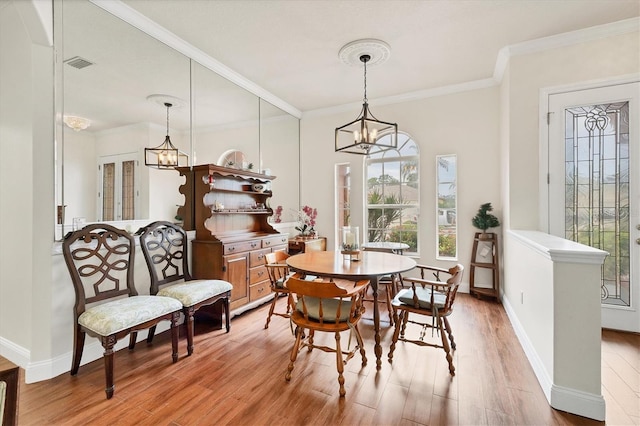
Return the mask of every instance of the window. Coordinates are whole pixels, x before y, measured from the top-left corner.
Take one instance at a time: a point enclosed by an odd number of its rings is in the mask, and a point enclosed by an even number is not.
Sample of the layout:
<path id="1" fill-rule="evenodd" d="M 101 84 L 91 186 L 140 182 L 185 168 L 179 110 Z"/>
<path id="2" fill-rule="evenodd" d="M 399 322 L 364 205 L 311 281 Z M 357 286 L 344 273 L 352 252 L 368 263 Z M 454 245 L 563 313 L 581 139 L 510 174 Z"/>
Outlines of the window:
<path id="1" fill-rule="evenodd" d="M 410 248 L 404 252 L 418 253 L 419 187 L 419 150 L 417 145 L 407 134 L 398 133 L 398 149 L 372 151 L 366 158 L 367 199 L 366 238 L 368 242 L 375 242 L 386 241 L 407 243 Z M 389 134 L 380 138 L 390 138 Z"/>
<path id="2" fill-rule="evenodd" d="M 457 260 L 457 160 L 456 155 L 444 155 L 436 157 L 437 177 L 437 209 L 436 213 L 437 221 L 437 259 Z"/>
<path id="3" fill-rule="evenodd" d="M 350 195 L 351 173 L 349 164 L 337 164 L 335 168 L 336 207 L 337 205 L 336 213 L 337 217 L 336 218 L 337 230 L 342 229 L 343 226 L 350 226 Z M 336 241 L 340 240 L 336 236 Z"/>

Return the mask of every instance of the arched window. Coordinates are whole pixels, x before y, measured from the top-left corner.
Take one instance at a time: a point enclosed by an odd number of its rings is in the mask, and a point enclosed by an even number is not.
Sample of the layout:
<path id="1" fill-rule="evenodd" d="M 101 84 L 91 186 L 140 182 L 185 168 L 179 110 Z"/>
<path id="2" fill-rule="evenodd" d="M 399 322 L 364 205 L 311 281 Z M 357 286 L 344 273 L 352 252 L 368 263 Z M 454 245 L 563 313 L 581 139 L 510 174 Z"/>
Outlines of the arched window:
<path id="1" fill-rule="evenodd" d="M 367 197 L 366 202 L 366 238 L 368 242 L 390 241 L 406 243 L 410 248 L 404 252 L 418 253 L 419 205 L 419 148 L 409 135 L 402 133 L 398 133 L 398 148 L 386 150 L 372 150 L 366 158 Z M 389 134 L 379 139 L 390 138 Z"/>

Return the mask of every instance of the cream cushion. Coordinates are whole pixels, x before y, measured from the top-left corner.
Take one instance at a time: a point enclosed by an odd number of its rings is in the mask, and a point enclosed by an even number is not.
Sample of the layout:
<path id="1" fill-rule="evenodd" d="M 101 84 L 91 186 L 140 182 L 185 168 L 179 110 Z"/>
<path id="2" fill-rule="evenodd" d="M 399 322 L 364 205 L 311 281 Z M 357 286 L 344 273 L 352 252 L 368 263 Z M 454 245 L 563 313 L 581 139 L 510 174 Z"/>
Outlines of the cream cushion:
<path id="1" fill-rule="evenodd" d="M 232 290 L 232 286 L 229 282 L 221 280 L 192 280 L 181 283 L 164 287 L 156 295 L 161 296 L 169 297 L 176 299 L 186 307 L 192 306 L 200 302 Z"/>
<path id="2" fill-rule="evenodd" d="M 78 323 L 84 327 L 102 336 L 107 336 L 143 323 L 169 313 L 182 310 L 182 304 L 178 301 L 174 299 L 166 297 L 150 296 L 132 296 L 91 307 L 81 314 L 78 319 Z"/>

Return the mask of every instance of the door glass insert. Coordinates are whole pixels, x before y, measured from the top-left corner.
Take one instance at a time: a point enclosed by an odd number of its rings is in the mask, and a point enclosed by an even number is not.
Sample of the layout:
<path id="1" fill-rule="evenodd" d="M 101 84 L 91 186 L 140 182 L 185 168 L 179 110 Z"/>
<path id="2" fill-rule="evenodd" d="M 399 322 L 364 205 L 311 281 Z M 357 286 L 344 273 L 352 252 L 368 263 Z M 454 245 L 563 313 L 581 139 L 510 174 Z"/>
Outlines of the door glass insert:
<path id="1" fill-rule="evenodd" d="M 602 269 L 601 295 L 603 304 L 623 306 L 630 306 L 630 281 L 629 164 L 629 102 L 612 103 L 576 107 L 565 109 L 565 238 L 609 252 Z"/>

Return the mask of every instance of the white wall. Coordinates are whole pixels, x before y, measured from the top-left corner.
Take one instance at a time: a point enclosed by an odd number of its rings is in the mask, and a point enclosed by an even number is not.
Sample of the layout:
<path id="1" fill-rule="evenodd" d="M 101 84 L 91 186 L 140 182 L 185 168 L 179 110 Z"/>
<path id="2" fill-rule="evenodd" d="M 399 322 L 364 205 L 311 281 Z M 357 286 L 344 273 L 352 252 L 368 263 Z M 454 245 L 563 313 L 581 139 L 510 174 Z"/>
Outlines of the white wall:
<path id="1" fill-rule="evenodd" d="M 496 86 L 487 88 L 391 105 L 377 106 L 372 104 L 371 111 L 380 119 L 398 123 L 399 130 L 410 134 L 420 148 L 420 262 L 450 267 L 453 263 L 436 261 L 436 155 L 456 154 L 458 162 L 458 213 L 458 259 L 461 264 L 469 265 L 474 234 L 477 230 L 470 223 L 482 203 L 491 202 L 497 216 L 501 218 L 500 187 L 500 89 Z M 357 195 L 366 193 L 362 188 L 363 164 L 362 156 L 334 152 L 334 128 L 356 118 L 359 109 L 355 108 L 347 113 L 317 116 L 303 116 L 301 123 L 301 150 L 302 204 L 308 204 L 318 209 L 317 231 L 328 237 L 329 250 L 335 245 L 334 198 L 334 164 L 350 162 L 352 170 L 352 220 L 363 229 L 363 198 Z M 462 291 L 468 291 L 468 272 L 465 279 Z"/>
<path id="2" fill-rule="evenodd" d="M 0 354 L 23 366 L 51 357 L 51 329 L 41 324 L 49 324 L 52 317 L 50 304 L 51 296 L 51 244 L 53 240 L 54 194 L 53 160 L 54 156 L 53 115 L 53 51 L 41 29 L 24 27 L 21 13 L 38 8 L 46 17 L 46 4 L 4 2 L 0 6 L 0 117 L 0 233 L 0 345 Z"/>

